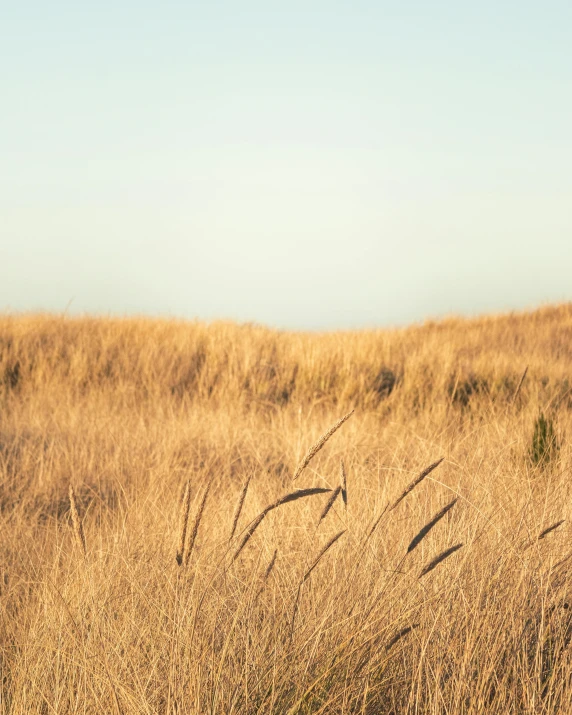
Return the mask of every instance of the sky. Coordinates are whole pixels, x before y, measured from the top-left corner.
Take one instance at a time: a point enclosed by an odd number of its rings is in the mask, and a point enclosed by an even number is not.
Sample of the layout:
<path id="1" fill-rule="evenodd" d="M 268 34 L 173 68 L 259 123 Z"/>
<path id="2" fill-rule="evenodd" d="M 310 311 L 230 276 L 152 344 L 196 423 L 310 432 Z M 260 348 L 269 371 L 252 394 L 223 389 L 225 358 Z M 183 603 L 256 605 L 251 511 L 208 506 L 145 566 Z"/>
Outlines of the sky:
<path id="1" fill-rule="evenodd" d="M 470 315 L 523 309 L 572 298 L 572 2 L 413 0 L 409 2 L 312 0 L 222 2 L 103 0 L 88 2 L 21 0 L 0 5 L 0 312 L 43 311 L 74 314 L 147 315 L 207 320 L 228 319 L 305 330 L 394 326 L 452 314 Z"/>

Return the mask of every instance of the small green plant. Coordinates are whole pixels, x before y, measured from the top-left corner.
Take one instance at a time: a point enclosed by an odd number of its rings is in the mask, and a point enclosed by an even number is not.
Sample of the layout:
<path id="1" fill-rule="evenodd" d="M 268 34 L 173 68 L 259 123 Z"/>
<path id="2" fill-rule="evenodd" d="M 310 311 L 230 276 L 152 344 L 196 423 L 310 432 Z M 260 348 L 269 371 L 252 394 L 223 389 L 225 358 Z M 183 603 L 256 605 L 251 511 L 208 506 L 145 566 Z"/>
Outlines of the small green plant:
<path id="1" fill-rule="evenodd" d="M 535 466 L 545 466 L 557 456 L 560 447 L 555 428 L 554 419 L 551 415 L 547 416 L 541 411 L 536 419 L 533 433 L 531 446 L 529 452 L 529 456 L 531 463 Z"/>

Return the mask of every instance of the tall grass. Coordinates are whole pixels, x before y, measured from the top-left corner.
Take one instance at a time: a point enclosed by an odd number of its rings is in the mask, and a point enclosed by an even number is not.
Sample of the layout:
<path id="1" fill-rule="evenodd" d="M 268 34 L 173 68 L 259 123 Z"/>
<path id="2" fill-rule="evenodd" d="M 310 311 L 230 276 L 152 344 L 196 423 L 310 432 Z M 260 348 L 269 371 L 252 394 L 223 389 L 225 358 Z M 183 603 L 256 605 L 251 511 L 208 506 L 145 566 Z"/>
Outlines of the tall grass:
<path id="1" fill-rule="evenodd" d="M 401 330 L 314 335 L 274 332 L 257 326 L 19 316 L 0 317 L 0 713 L 292 713 L 572 713 L 570 538 L 570 376 L 572 307 L 560 306 L 531 313 L 467 321 L 451 320 Z"/>

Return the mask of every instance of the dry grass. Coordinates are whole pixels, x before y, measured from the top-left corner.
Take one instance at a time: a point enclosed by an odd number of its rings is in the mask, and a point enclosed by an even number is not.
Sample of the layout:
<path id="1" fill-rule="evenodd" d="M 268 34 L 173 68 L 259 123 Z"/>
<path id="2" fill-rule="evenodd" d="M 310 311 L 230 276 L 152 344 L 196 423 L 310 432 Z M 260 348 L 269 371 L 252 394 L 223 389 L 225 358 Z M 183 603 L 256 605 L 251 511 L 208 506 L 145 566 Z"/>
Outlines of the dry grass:
<path id="1" fill-rule="evenodd" d="M 0 713 L 246 714 L 572 713 L 570 498 L 572 387 L 572 306 L 559 306 L 530 313 L 468 321 L 452 320 L 399 330 L 315 335 L 272 332 L 261 327 L 23 316 L 0 318 Z M 531 461 L 531 445 L 540 413 L 549 425 L 535 443 L 541 457 Z"/>
<path id="2" fill-rule="evenodd" d="M 74 532 L 80 549 L 85 558 L 87 551 L 85 537 L 82 522 L 80 518 L 74 489 L 72 484 L 70 484 L 69 489 L 70 510 Z"/>
<path id="3" fill-rule="evenodd" d="M 186 480 L 181 507 L 180 522 L 179 531 L 179 544 L 176 556 L 176 560 L 179 566 L 183 565 L 186 545 L 187 542 L 186 537 L 188 527 L 188 523 L 190 511 L 190 481 Z"/>

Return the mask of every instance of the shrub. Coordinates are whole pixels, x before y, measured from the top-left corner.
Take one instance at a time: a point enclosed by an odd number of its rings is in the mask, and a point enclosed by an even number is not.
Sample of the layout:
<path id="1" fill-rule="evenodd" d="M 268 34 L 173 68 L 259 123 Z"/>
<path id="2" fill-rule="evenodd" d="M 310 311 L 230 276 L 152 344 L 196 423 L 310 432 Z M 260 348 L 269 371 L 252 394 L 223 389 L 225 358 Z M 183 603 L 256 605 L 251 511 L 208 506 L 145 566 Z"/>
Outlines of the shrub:
<path id="1" fill-rule="evenodd" d="M 530 462 L 535 466 L 545 466 L 556 457 L 559 451 L 560 447 L 554 424 L 554 418 L 551 416 L 546 417 L 541 411 L 536 419 L 529 454 Z"/>

